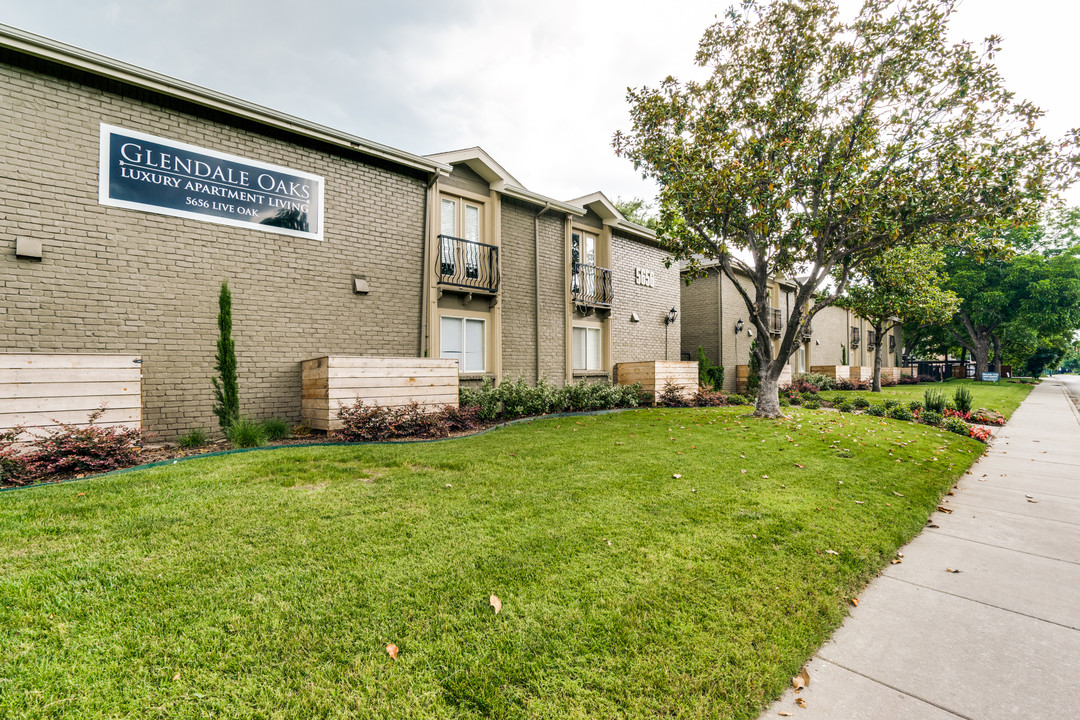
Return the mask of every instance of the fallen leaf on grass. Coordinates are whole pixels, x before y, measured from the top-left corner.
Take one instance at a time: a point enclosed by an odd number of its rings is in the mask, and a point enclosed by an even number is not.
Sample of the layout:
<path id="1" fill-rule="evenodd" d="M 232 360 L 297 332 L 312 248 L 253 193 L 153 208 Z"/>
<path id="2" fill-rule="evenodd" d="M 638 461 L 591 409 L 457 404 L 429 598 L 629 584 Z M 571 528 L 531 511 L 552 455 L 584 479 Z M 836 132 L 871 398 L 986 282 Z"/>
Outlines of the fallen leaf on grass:
<path id="1" fill-rule="evenodd" d="M 836 551 L 831 549 L 827 549 L 824 551 L 828 554 L 834 555 L 838 555 L 840 554 Z"/>
<path id="2" fill-rule="evenodd" d="M 675 479 L 681 479 L 681 474 L 676 473 L 671 476 Z"/>
<path id="3" fill-rule="evenodd" d="M 806 703 L 804 699 L 800 697 L 795 699 L 795 703 L 801 708 L 805 709 L 806 707 Z"/>
<path id="4" fill-rule="evenodd" d="M 896 496 L 900 497 L 904 497 L 904 495 L 896 491 L 893 491 L 893 494 Z"/>
<path id="5" fill-rule="evenodd" d="M 399 651 L 398 647 L 394 644 L 391 643 L 386 646 L 386 651 L 392 659 L 396 661 Z"/>
<path id="6" fill-rule="evenodd" d="M 744 469 L 742 470 L 741 471 L 742 474 L 746 474 L 748 472 Z"/>
<path id="7" fill-rule="evenodd" d="M 178 671 L 172 678 L 173 682 L 178 681 L 181 679 L 181 673 Z"/>
<path id="8" fill-rule="evenodd" d="M 856 501 L 852 501 L 856 504 L 865 504 L 865 501 L 864 501 L 854 500 Z"/>
<path id="9" fill-rule="evenodd" d="M 500 598 L 492 593 L 489 600 L 490 605 L 492 606 L 496 615 L 499 613 L 502 608 L 502 604 Z"/>
<path id="10" fill-rule="evenodd" d="M 86 494 L 86 492 L 82 492 L 77 494 L 77 497 L 85 496 Z"/>

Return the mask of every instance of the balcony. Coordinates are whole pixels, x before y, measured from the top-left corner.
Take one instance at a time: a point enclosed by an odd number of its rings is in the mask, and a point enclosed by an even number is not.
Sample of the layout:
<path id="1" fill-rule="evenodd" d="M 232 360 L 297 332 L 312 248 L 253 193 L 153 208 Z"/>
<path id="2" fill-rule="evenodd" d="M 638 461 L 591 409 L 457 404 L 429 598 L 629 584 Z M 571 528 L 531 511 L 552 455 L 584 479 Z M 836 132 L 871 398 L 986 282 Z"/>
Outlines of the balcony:
<path id="1" fill-rule="evenodd" d="M 612 270 L 591 265 L 576 263 L 572 267 L 571 284 L 571 291 L 573 302 L 578 305 L 600 308 L 611 308 L 613 298 L 613 289 Z"/>
<path id="2" fill-rule="evenodd" d="M 861 337 L 861 332 L 860 328 L 852 326 L 851 331 L 850 345 L 852 349 L 858 348 L 860 343 Z"/>
<path id="3" fill-rule="evenodd" d="M 783 318 L 780 308 L 770 308 L 768 318 L 768 325 L 770 334 L 779 335 L 783 332 Z"/>
<path id="4" fill-rule="evenodd" d="M 803 341 L 808 341 L 812 338 L 813 328 L 811 323 L 807 322 L 804 326 L 802 330 L 801 335 Z"/>
<path id="5" fill-rule="evenodd" d="M 494 294 L 498 292 L 500 281 L 499 256 L 499 247 L 445 235 L 438 235 L 439 251 L 436 266 L 440 285 L 460 288 L 467 291 Z"/>

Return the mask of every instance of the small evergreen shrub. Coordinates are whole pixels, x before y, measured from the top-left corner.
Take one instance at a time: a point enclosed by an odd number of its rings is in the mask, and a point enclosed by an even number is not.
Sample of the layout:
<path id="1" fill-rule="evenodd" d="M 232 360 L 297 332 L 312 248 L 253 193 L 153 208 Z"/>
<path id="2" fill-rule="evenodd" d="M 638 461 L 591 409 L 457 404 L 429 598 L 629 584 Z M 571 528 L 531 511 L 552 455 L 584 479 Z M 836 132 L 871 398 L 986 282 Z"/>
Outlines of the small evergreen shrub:
<path id="1" fill-rule="evenodd" d="M 866 414 L 876 417 L 880 417 L 884 416 L 886 412 L 884 407 L 880 405 L 871 405 L 866 408 Z"/>
<path id="2" fill-rule="evenodd" d="M 919 421 L 927 425 L 936 426 L 940 426 L 943 421 L 943 415 L 935 411 L 925 410 L 919 416 Z"/>
<path id="3" fill-rule="evenodd" d="M 886 414 L 889 418 L 911 422 L 914 418 L 914 416 L 910 409 L 902 405 L 897 404 L 887 409 Z"/>
<path id="4" fill-rule="evenodd" d="M 850 402 L 845 400 L 845 401 L 838 404 L 834 404 L 834 408 L 840 412 L 849 413 L 853 411 L 856 407 Z"/>
<path id="5" fill-rule="evenodd" d="M 727 404 L 734 406 L 745 406 L 751 404 L 751 400 L 744 395 L 738 394 L 735 394 L 727 396 Z"/>
<path id="6" fill-rule="evenodd" d="M 928 389 L 924 391 L 924 408 L 928 411 L 937 412 L 935 413 L 943 414 L 946 408 L 946 398 L 943 392 L 936 389 Z"/>
<path id="7" fill-rule="evenodd" d="M 232 445 L 238 448 L 260 447 L 266 444 L 267 436 L 262 424 L 240 415 L 231 424 L 225 432 L 227 438 Z"/>
<path id="8" fill-rule="evenodd" d="M 966 413 L 971 411 L 972 405 L 972 396 L 970 390 L 965 386 L 962 385 L 957 387 L 953 397 L 953 402 L 957 411 Z"/>
<path id="9" fill-rule="evenodd" d="M 951 417 L 945 417 L 941 423 L 942 428 L 950 432 L 961 435 L 966 437 L 970 435 L 969 428 L 970 426 L 960 418 L 953 416 Z"/>
<path id="10" fill-rule="evenodd" d="M 290 436 L 290 425 L 286 420 L 279 418 L 271 418 L 263 421 L 261 424 L 267 438 L 271 441 L 278 441 Z"/>
<path id="11" fill-rule="evenodd" d="M 790 407 L 792 404 L 792 400 L 788 398 L 784 397 L 779 397 L 779 405 L 782 407 Z"/>
<path id="12" fill-rule="evenodd" d="M 821 401 L 814 399 L 803 401 L 802 407 L 806 409 L 817 410 L 821 408 Z"/>
<path id="13" fill-rule="evenodd" d="M 841 395 L 836 395 L 830 401 L 832 406 L 834 407 L 847 401 L 845 396 Z"/>
<path id="14" fill-rule="evenodd" d="M 701 345 L 697 351 L 698 368 L 699 374 L 699 385 L 711 388 L 718 391 L 722 390 L 724 378 L 724 367 L 721 365 L 714 365 L 707 356 Z"/>
<path id="15" fill-rule="evenodd" d="M 179 438 L 177 443 L 180 448 L 187 449 L 192 449 L 204 446 L 208 441 L 208 435 L 205 429 L 201 428 L 193 428 Z"/>
<path id="16" fill-rule="evenodd" d="M 893 398 L 888 398 L 883 401 L 883 405 L 886 410 L 890 410 L 900 405 L 899 401 Z"/>
<path id="17" fill-rule="evenodd" d="M 912 400 L 908 405 L 909 408 L 913 413 L 918 412 L 923 410 L 924 408 L 923 402 L 919 400 Z"/>
<path id="18" fill-rule="evenodd" d="M 856 396 L 852 401 L 853 407 L 860 409 L 864 409 L 868 408 L 871 404 L 869 400 L 863 396 Z"/>

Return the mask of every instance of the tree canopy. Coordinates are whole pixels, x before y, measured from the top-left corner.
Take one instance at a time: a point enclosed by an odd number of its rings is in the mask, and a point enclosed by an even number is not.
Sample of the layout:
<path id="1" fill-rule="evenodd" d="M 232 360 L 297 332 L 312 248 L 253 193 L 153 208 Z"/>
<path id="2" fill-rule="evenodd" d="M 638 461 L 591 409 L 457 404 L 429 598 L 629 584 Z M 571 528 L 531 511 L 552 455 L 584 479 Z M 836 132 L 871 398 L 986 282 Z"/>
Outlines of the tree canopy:
<path id="1" fill-rule="evenodd" d="M 992 61 L 999 41 L 990 37 L 982 47 L 947 41 L 946 30 L 956 0 L 868 0 L 854 21 L 840 21 L 834 0 L 778 0 L 768 4 L 746 0 L 705 32 L 695 59 L 709 74 L 702 82 L 681 82 L 670 76 L 657 87 L 629 90 L 632 130 L 615 134 L 614 147 L 646 176 L 659 182 L 660 236 L 694 269 L 696 258 L 716 259 L 741 295 L 760 338 L 769 338 L 768 282 L 779 274 L 796 280 L 797 294 L 779 341 L 754 346 L 762 369 L 756 414 L 778 417 L 777 379 L 813 315 L 842 296 L 853 273 L 886 250 L 932 234 L 938 243 L 948 244 L 973 235 L 976 228 L 1000 222 L 1023 222 L 1076 176 L 1076 132 L 1057 142 L 1048 141 L 1036 127 L 1042 111 L 1008 92 Z M 733 252 L 746 257 L 752 287 L 745 290 L 733 272 Z M 836 280 L 828 292 L 818 294 L 829 277 Z"/>

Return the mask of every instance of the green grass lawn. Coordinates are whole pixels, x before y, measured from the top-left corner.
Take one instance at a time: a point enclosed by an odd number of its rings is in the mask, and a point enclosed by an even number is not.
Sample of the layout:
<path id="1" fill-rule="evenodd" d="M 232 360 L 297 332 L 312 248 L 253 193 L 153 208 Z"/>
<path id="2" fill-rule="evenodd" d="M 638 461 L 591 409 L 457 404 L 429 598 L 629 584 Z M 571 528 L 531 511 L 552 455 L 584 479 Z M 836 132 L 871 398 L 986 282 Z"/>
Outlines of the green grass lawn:
<path id="1" fill-rule="evenodd" d="M 756 420 L 738 408 L 648 410 L 520 424 L 475 438 L 420 444 L 286 449 L 196 460 L 145 471 L 0 494 L 0 718 L 599 718 L 754 718 L 843 619 L 851 599 L 923 525 L 942 494 L 983 450 L 975 441 L 914 424 L 794 408 L 788 421 Z M 491 593 L 502 598 L 501 614 L 488 606 Z M 390 642 L 401 648 L 396 663 L 384 649 Z"/>
<path id="2" fill-rule="evenodd" d="M 940 383 L 934 382 L 915 385 L 899 385 L 891 387 L 883 387 L 880 393 L 868 391 L 823 391 L 820 396 L 829 401 L 834 395 L 842 395 L 849 399 L 862 395 L 875 404 L 879 404 L 886 398 L 894 398 L 906 403 L 912 400 L 923 400 L 926 389 L 936 389 L 944 393 L 947 399 L 951 400 L 958 386 L 966 386 L 972 394 L 973 409 L 984 408 L 995 410 L 1008 417 L 1016 410 L 1032 389 L 1031 385 L 1016 383 L 1009 383 L 1003 380 L 996 383 L 986 382 L 977 382 L 965 379 L 955 379 Z"/>

